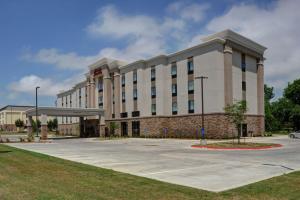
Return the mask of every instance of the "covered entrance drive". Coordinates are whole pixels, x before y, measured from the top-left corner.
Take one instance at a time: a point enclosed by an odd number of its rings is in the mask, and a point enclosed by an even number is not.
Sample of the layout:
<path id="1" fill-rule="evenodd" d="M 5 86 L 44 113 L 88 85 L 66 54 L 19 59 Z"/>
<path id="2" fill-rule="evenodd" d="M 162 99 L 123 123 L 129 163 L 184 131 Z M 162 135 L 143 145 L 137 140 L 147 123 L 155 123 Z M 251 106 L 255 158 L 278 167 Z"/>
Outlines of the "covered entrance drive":
<path id="1" fill-rule="evenodd" d="M 27 126 L 28 134 L 29 136 L 33 136 L 33 131 L 32 127 L 33 121 L 33 116 L 40 116 L 41 126 L 41 138 L 43 139 L 47 139 L 47 118 L 48 116 L 59 117 L 79 117 L 80 137 L 96 136 L 100 136 L 105 134 L 104 128 L 105 130 L 104 114 L 104 110 L 102 109 L 86 108 L 88 109 L 74 108 L 67 108 L 45 107 L 39 107 L 37 113 L 35 108 L 30 109 L 25 112 L 27 116 L 28 120 L 27 121 Z M 84 117 L 95 117 L 93 120 L 98 127 L 96 128 L 91 128 L 91 126 L 87 126 L 84 122 Z M 98 133 L 95 132 L 97 131 Z M 94 133 L 89 133 L 92 132 Z"/>

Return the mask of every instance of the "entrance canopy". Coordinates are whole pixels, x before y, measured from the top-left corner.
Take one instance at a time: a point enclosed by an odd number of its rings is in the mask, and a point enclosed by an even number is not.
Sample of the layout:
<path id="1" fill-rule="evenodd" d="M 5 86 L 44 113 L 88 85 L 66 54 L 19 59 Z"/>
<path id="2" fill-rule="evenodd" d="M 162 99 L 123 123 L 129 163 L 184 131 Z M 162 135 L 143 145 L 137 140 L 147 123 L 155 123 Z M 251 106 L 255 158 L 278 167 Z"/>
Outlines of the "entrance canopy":
<path id="1" fill-rule="evenodd" d="M 52 116 L 77 117 L 96 116 L 104 116 L 104 111 L 103 109 L 89 108 L 81 109 L 83 108 L 66 108 L 48 107 L 38 107 L 38 116 L 43 115 Z M 31 117 L 36 115 L 36 110 L 37 109 L 34 108 L 30 109 L 25 112 L 28 117 Z"/>

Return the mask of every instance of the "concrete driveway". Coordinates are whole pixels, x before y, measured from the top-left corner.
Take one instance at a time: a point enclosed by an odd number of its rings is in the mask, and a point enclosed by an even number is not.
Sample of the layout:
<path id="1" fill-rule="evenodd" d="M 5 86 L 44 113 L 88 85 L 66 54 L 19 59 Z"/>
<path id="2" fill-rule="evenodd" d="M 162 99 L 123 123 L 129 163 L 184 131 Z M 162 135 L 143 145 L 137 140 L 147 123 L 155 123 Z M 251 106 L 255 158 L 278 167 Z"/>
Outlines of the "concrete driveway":
<path id="1" fill-rule="evenodd" d="M 212 191 L 221 191 L 241 186 L 300 169 L 300 140 L 293 140 L 285 136 L 278 137 L 249 139 L 253 141 L 279 143 L 284 145 L 282 148 L 276 149 L 249 151 L 214 151 L 210 150 L 194 149 L 189 146 L 199 142 L 195 140 L 159 139 L 139 139 L 135 138 L 104 141 L 95 138 L 83 139 L 55 140 L 50 143 L 21 143 L 9 144 L 12 146 L 28 150 L 46 154 L 61 158 L 127 173 L 173 183 L 197 188 Z"/>

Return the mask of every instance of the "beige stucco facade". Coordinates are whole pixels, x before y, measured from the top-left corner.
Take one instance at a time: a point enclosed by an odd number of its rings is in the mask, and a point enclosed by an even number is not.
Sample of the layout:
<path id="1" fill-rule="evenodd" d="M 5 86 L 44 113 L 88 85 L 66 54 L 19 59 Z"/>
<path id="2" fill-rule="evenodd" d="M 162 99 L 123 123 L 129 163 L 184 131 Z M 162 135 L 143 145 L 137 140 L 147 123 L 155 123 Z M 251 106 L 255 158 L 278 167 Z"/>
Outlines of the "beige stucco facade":
<path id="1" fill-rule="evenodd" d="M 0 109 L 0 129 L 4 130 L 5 131 L 16 131 L 17 129 L 15 125 L 15 121 L 19 119 L 23 121 L 25 126 L 27 121 L 25 111 L 33 107 L 31 106 L 21 106 L 9 105 Z"/>
<path id="2" fill-rule="evenodd" d="M 183 131 L 180 126 L 184 127 L 189 119 L 196 123 L 193 129 L 200 128 L 200 118 L 195 116 L 201 115 L 201 89 L 200 80 L 195 77 L 204 76 L 209 77 L 204 82 L 204 106 L 205 114 L 215 121 L 229 122 L 224 119 L 224 106 L 240 100 L 246 100 L 248 107 L 247 115 L 250 121 L 245 124 L 249 124 L 248 133 L 260 134 L 264 131 L 263 122 L 264 115 L 263 96 L 263 64 L 265 47 L 230 30 L 226 30 L 203 39 L 203 43 L 193 47 L 168 55 L 161 55 L 145 60 L 139 60 L 132 63 L 126 63 L 116 60 L 104 58 L 89 66 L 89 71 L 86 75 L 86 80 L 78 84 L 68 91 L 62 92 L 57 96 L 57 107 L 99 108 L 105 110 L 105 117 L 102 122 L 103 127 L 109 127 L 109 123 L 113 121 L 120 124 L 120 134 L 127 135 L 140 135 L 149 126 L 157 128 L 150 133 L 154 135 L 166 129 L 177 131 Z M 60 117 L 58 121 L 62 128 L 78 123 L 78 119 Z M 212 135 L 218 135 L 218 128 L 209 129 Z M 180 122 L 180 116 L 184 120 L 175 128 L 172 120 Z M 156 120 L 165 121 L 160 126 L 153 124 Z M 223 123 L 222 127 L 230 127 Z M 225 129 L 219 134 L 229 131 Z"/>

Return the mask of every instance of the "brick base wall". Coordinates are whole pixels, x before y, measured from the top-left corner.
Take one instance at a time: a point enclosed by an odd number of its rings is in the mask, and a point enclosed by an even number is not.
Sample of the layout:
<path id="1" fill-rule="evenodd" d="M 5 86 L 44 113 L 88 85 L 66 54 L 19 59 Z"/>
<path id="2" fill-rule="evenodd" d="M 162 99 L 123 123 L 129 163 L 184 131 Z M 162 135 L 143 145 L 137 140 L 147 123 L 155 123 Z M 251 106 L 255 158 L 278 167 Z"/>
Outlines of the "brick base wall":
<path id="1" fill-rule="evenodd" d="M 17 131 L 17 126 L 16 128 L 15 124 L 6 124 L 4 125 L 0 125 L 0 129 L 2 129 L 4 131 Z"/>
<path id="2" fill-rule="evenodd" d="M 128 131 L 128 135 L 131 136 L 131 125 L 132 121 L 140 121 L 140 137 L 159 137 L 182 138 L 201 138 L 201 131 L 200 133 L 201 126 L 201 115 L 195 115 L 169 116 L 168 117 L 162 116 L 150 117 L 112 120 L 107 120 L 106 122 L 116 121 L 117 122 L 127 122 L 129 127 Z M 237 135 L 237 131 L 235 127 L 228 119 L 225 115 L 220 113 L 221 114 L 206 114 L 204 119 L 205 123 L 204 124 L 207 138 L 231 138 Z M 264 116 L 248 115 L 245 122 L 247 125 L 248 136 L 260 136 L 264 131 Z"/>

